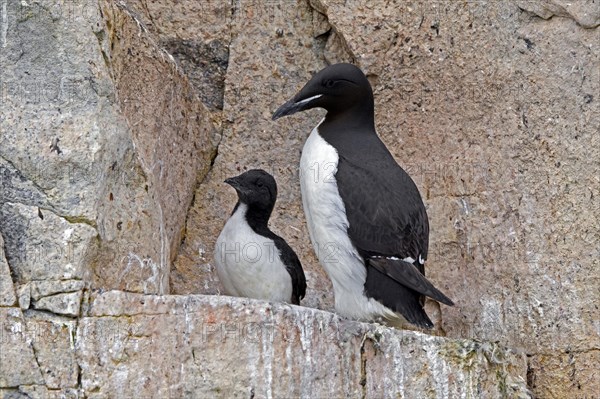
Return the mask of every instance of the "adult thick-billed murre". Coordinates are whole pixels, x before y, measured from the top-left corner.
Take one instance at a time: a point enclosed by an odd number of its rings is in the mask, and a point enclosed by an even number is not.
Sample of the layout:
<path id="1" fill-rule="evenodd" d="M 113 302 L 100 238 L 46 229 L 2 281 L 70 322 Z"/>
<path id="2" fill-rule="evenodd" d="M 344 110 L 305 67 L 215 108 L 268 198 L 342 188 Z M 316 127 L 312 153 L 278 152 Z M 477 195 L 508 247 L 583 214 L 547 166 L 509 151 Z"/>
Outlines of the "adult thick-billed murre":
<path id="1" fill-rule="evenodd" d="M 371 85 L 361 70 L 352 64 L 334 64 L 320 71 L 290 100 L 281 106 L 273 115 L 273 119 L 316 107 L 325 108 L 327 115 L 313 130 L 303 148 L 300 165 L 302 198 L 311 240 L 320 262 L 333 282 L 336 311 L 346 317 L 364 320 L 373 320 L 379 318 L 398 319 L 398 312 L 408 321 L 420 327 L 431 328 L 433 324 L 423 309 L 425 295 L 447 305 L 453 305 L 452 301 L 429 282 L 424 275 L 424 264 L 427 257 L 429 228 L 425 207 L 415 183 L 397 163 L 376 133 L 374 119 L 374 101 Z"/>
<path id="2" fill-rule="evenodd" d="M 263 170 L 252 169 L 236 177 L 226 179 L 225 182 L 235 188 L 238 196 L 238 201 L 217 240 L 214 254 L 217 273 L 226 293 L 230 295 L 298 304 L 305 294 L 306 286 L 305 276 L 300 262 L 296 254 L 284 240 L 269 229 L 268 224 L 277 196 L 277 188 L 275 178 Z"/>

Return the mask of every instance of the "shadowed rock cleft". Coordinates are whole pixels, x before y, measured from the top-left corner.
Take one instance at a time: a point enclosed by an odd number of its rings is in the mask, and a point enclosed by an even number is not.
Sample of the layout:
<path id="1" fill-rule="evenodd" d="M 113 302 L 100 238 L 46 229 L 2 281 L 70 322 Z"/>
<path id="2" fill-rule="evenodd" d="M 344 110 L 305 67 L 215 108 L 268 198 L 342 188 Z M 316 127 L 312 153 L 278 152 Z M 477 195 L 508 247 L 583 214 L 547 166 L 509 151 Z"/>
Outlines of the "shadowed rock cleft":
<path id="1" fill-rule="evenodd" d="M 229 60 L 229 49 L 228 44 L 216 39 L 206 43 L 202 41 L 171 39 L 164 39 L 162 44 L 168 52 L 172 54 L 184 71 L 197 91 L 198 94 L 204 104 L 212 111 L 222 110 L 225 85 L 225 78 Z"/>

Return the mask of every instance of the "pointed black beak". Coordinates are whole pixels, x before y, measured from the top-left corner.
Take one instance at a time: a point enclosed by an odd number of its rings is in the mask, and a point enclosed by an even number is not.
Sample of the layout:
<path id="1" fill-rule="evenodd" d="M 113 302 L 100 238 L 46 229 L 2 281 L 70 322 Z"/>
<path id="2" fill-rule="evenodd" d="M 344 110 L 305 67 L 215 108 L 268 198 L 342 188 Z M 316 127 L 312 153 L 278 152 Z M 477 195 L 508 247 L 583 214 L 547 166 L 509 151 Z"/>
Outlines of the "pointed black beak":
<path id="1" fill-rule="evenodd" d="M 291 115 L 300 111 L 301 111 L 301 106 L 296 101 L 296 96 L 286 102 L 277 109 L 272 116 L 272 120 L 275 120 L 285 116 Z"/>
<path id="2" fill-rule="evenodd" d="M 238 177 L 240 176 L 236 177 L 227 178 L 224 182 L 228 184 L 238 191 L 243 190 L 243 186 L 239 180 Z"/>
<path id="3" fill-rule="evenodd" d="M 316 100 L 322 96 L 322 94 L 315 95 L 307 98 L 301 99 L 300 93 L 291 99 L 278 108 L 272 116 L 272 120 L 275 120 L 285 116 L 291 115 L 298 112 L 311 108 L 311 104 Z"/>

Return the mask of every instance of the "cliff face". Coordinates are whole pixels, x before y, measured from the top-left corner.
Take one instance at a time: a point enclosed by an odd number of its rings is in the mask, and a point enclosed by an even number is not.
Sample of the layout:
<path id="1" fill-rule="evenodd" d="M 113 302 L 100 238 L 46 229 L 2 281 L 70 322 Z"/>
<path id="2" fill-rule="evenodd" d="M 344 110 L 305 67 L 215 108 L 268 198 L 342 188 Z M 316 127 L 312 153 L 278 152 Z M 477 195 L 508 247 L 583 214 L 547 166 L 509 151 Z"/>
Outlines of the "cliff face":
<path id="1" fill-rule="evenodd" d="M 599 288 L 600 98 L 600 6 L 595 1 L 435 2 L 282 1 L 161 1 L 5 2 L 0 7 L 0 395 L 42 397 L 173 396 L 315 396 L 486 397 L 527 396 L 526 388 L 537 397 L 593 397 L 600 389 L 595 365 L 600 363 Z M 400 164 L 415 178 L 428 209 L 432 233 L 427 275 L 458 304 L 454 309 L 427 303 L 439 337 L 340 320 L 332 314 L 313 309 L 194 294 L 217 294 L 219 287 L 211 262 L 214 242 L 235 201 L 235 194 L 221 181 L 248 168 L 262 167 L 275 176 L 281 189 L 271 226 L 296 248 L 308 276 L 307 307 L 332 310 L 331 288 L 310 247 L 300 201 L 297 166 L 304 139 L 323 114 L 317 110 L 272 123 L 269 115 L 325 64 L 342 61 L 353 61 L 365 71 L 375 90 L 377 130 Z"/>

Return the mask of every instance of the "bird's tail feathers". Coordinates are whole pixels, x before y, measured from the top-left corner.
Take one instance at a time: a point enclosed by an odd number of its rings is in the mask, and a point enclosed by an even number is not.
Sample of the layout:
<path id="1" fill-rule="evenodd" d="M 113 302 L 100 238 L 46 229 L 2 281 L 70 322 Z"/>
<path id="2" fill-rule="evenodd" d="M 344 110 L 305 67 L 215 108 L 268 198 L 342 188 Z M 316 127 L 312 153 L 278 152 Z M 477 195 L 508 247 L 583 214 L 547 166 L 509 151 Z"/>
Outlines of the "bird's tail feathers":
<path id="1" fill-rule="evenodd" d="M 381 315 L 389 321 L 393 322 L 395 318 L 403 317 L 407 321 L 420 328 L 430 329 L 434 326 L 424 310 L 420 300 L 421 294 L 396 281 L 383 272 L 372 266 L 368 266 L 367 271 L 367 276 L 365 284 L 365 294 L 370 297 L 378 301 L 398 315 L 390 314 Z"/>
<path id="2" fill-rule="evenodd" d="M 374 268 L 403 285 L 421 294 L 429 297 L 437 301 L 450 306 L 454 305 L 453 301 L 435 287 L 426 278 L 413 264 L 399 259 L 381 258 L 372 258 L 368 261 Z"/>

